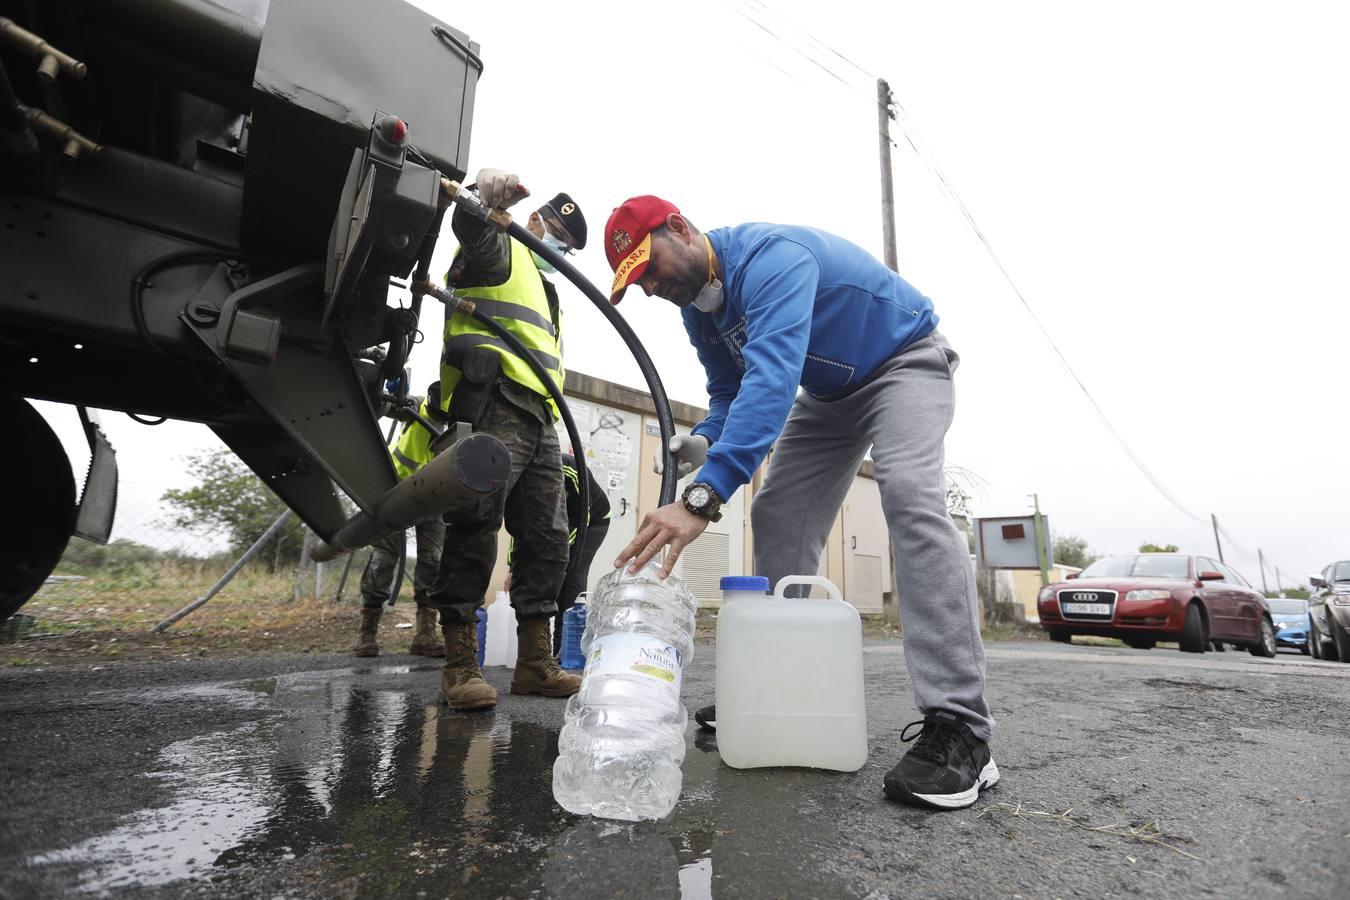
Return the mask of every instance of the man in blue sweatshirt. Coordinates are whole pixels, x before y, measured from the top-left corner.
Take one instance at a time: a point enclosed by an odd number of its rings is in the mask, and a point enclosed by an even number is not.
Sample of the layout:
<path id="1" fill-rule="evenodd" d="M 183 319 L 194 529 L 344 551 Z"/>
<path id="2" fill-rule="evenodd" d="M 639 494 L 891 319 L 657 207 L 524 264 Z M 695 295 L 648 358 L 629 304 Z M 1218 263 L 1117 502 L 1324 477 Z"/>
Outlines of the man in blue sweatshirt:
<path id="1" fill-rule="evenodd" d="M 989 749 L 992 721 L 984 696 L 985 665 L 969 551 L 946 511 L 942 445 L 954 411 L 952 375 L 959 358 L 939 333 L 932 302 L 863 249 L 835 235 L 805 227 L 752 223 L 702 233 L 665 199 L 639 195 L 613 210 L 604 232 L 606 254 L 615 275 L 610 301 L 617 304 L 630 284 L 675 303 L 707 376 L 709 415 L 687 436 L 675 437 L 669 446 L 683 473 L 699 466 L 699 474 L 680 500 L 650 513 L 614 565 L 630 562 L 634 572 L 668 545 L 661 575 L 668 575 L 685 546 L 721 515 L 718 508 L 749 480 L 776 442 L 763 487 L 752 503 L 756 572 L 774 584 L 786 574 L 815 574 L 832 523 L 869 448 L 894 551 L 905 656 L 922 722 L 902 730 L 901 741 L 918 740 L 884 779 L 884 792 L 893 799 L 945 809 L 968 806 L 1000 777 Z M 700 710 L 700 721 L 716 718 L 714 709 Z"/>

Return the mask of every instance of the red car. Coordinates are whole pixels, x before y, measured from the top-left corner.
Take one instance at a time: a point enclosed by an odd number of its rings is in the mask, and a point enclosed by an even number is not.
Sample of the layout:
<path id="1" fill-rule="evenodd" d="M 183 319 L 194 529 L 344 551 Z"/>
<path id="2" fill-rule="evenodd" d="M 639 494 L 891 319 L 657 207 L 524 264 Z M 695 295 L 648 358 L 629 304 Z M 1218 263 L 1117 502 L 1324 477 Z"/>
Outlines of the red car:
<path id="1" fill-rule="evenodd" d="M 1247 648 L 1254 656 L 1275 657 L 1276 651 L 1275 629 L 1264 597 L 1230 567 L 1207 557 L 1175 554 L 1149 553 L 1099 559 L 1070 580 L 1043 587 L 1038 598 L 1039 621 L 1052 640 L 1069 642 L 1073 635 L 1095 635 L 1117 638 L 1133 648 L 1150 649 L 1160 640 L 1179 642 L 1182 651 L 1203 652 L 1212 644 L 1219 650 L 1225 642 Z"/>

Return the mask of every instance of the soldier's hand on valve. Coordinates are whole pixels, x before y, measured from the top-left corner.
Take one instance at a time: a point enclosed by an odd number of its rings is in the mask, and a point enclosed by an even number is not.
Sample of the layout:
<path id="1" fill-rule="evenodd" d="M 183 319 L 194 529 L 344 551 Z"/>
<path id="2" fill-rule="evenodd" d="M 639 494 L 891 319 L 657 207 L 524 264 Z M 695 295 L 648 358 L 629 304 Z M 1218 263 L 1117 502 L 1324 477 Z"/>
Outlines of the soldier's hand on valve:
<path id="1" fill-rule="evenodd" d="M 491 208 L 506 209 L 529 195 L 529 191 L 520 182 L 519 178 L 516 174 L 493 168 L 484 168 L 479 170 L 475 180 L 478 195 L 484 204 Z"/>

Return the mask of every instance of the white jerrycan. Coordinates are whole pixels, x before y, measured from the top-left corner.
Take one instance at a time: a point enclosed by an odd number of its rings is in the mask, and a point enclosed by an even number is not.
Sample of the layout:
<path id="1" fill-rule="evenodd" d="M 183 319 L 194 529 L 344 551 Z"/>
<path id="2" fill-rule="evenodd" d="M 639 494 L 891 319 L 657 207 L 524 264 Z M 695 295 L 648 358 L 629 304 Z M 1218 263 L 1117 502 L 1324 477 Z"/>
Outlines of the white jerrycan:
<path id="1" fill-rule="evenodd" d="M 515 665 L 518 649 L 517 622 L 514 609 L 511 605 L 508 592 L 498 591 L 495 596 L 494 602 L 487 607 L 488 615 L 483 666 L 500 666 L 511 667 Z"/>
<path id="2" fill-rule="evenodd" d="M 735 768 L 783 766 L 809 767 L 850 772 L 859 770 L 867 760 L 867 746 L 860 616 L 831 581 L 817 576 L 787 576 L 779 582 L 773 595 L 727 591 L 719 612 L 716 645 L 716 713 L 718 750 L 724 762 Z M 783 595 L 791 585 L 823 586 L 830 599 L 788 598 Z"/>

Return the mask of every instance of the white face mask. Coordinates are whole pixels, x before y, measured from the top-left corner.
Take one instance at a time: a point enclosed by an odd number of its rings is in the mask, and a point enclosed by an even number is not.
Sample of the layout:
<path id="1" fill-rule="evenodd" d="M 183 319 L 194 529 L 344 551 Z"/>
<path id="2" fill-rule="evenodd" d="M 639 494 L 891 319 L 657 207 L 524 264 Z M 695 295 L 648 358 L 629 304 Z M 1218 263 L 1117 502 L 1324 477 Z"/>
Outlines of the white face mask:
<path id="1" fill-rule="evenodd" d="M 542 239 L 547 245 L 561 254 L 565 254 L 569 248 L 566 242 L 556 237 L 546 228 Z"/>
<path id="2" fill-rule="evenodd" d="M 705 245 L 708 257 L 708 280 L 693 301 L 693 306 L 698 310 L 709 313 L 717 311 L 723 304 L 723 286 L 721 280 L 715 277 L 713 265 L 713 254 L 710 240 L 705 236 Z"/>
<path id="3" fill-rule="evenodd" d="M 722 281 L 714 278 L 712 282 L 704 285 L 693 301 L 694 307 L 701 311 L 710 313 L 719 310 L 724 302 Z"/>
<path id="4" fill-rule="evenodd" d="M 567 243 L 556 237 L 545 227 L 541 240 L 548 246 L 560 254 L 565 254 L 568 249 Z M 539 254 L 531 249 L 531 254 L 537 267 L 543 272 L 547 274 L 555 273 L 557 271 L 555 267 Z"/>

